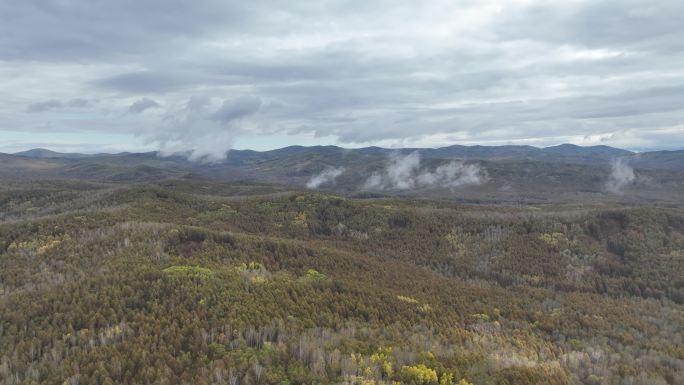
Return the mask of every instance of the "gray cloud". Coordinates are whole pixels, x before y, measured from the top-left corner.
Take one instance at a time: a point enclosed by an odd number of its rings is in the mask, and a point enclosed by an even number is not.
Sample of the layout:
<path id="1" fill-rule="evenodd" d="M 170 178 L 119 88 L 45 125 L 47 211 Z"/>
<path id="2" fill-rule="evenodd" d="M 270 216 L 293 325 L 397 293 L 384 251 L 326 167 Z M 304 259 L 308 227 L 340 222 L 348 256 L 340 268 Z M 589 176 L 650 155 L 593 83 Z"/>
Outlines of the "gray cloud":
<path id="1" fill-rule="evenodd" d="M 92 100 L 79 98 L 75 98 L 64 102 L 54 99 L 33 103 L 26 108 L 26 112 L 32 113 L 36 113 L 43 112 L 51 110 L 68 108 L 71 109 L 80 109 L 89 107 L 98 102 L 96 100 Z"/>
<path id="2" fill-rule="evenodd" d="M 70 100 L 66 102 L 65 106 L 72 108 L 85 108 L 89 107 L 98 102 L 97 100 L 79 98 L 75 98 Z"/>
<path id="3" fill-rule="evenodd" d="M 138 100 L 131 105 L 128 109 L 129 113 L 139 114 L 150 108 L 159 108 L 162 106 L 157 102 L 149 98 L 143 98 Z"/>
<path id="4" fill-rule="evenodd" d="M 63 104 L 58 100 L 48 100 L 46 101 L 33 103 L 28 106 L 26 111 L 30 113 L 35 113 L 47 111 L 49 110 L 62 108 Z"/>
<path id="5" fill-rule="evenodd" d="M 343 145 L 430 146 L 459 143 L 552 145 L 563 142 L 616 145 L 635 149 L 668 148 L 684 141 L 684 23 L 684 6 L 680 0 L 639 1 L 627 0 L 552 2 L 537 0 L 510 2 L 488 0 L 451 2 L 429 1 L 399 5 L 388 0 L 370 2 L 327 0 L 314 4 L 297 1 L 285 3 L 268 0 L 237 2 L 208 0 L 199 7 L 180 0 L 75 2 L 49 1 L 0 2 L 0 14 L 6 16 L 0 24 L 0 110 L 3 126 L 36 131 L 51 130 L 131 133 L 134 126 L 139 137 L 166 150 L 217 155 L 226 152 L 238 137 L 298 135 Z M 74 118 L 74 114 L 23 114 L 58 109 L 88 108 L 88 123 Z M 156 106 L 130 105 L 141 94 L 162 106 L 157 114 L 137 113 Z"/>
<path id="6" fill-rule="evenodd" d="M 252 96 L 244 96 L 234 100 L 225 100 L 219 109 L 214 112 L 211 116 L 212 119 L 225 123 L 228 123 L 232 121 L 246 117 L 258 111 L 261 106 L 261 101 L 259 98 Z"/>
<path id="7" fill-rule="evenodd" d="M 150 71 L 140 71 L 138 72 L 133 72 L 116 75 L 100 79 L 94 82 L 95 85 L 103 88 L 130 93 L 165 92 L 175 90 L 194 83 L 190 76 L 184 73 L 178 73 L 176 74 Z"/>
<path id="8" fill-rule="evenodd" d="M 610 0 L 598 2 L 566 2 L 561 5 L 553 3 L 542 3 L 514 9 L 506 15 L 497 30 L 502 38 L 531 39 L 549 41 L 553 43 L 566 43 L 579 44 L 590 47 L 635 47 L 641 49 L 661 49 L 684 48 L 684 42 L 678 37 L 684 32 L 684 28 L 674 15 L 684 15 L 684 4 L 677 1 L 662 1 L 646 2 L 638 0 Z"/>
<path id="9" fill-rule="evenodd" d="M 192 40 L 208 36 L 228 25 L 238 29 L 251 19 L 249 8 L 237 3 L 214 0 L 206 0 L 201 7 L 179 0 L 150 0 L 142 2 L 133 0 L 110 0 L 91 2 L 46 0 L 42 1 L 29 0 L 13 4 L 6 2 L 0 3 L 0 14 L 6 16 L 0 27 L 0 58 L 8 60 L 21 60 L 25 59 L 54 61 L 127 59 L 128 55 L 153 55 L 170 48 L 175 49 Z"/>

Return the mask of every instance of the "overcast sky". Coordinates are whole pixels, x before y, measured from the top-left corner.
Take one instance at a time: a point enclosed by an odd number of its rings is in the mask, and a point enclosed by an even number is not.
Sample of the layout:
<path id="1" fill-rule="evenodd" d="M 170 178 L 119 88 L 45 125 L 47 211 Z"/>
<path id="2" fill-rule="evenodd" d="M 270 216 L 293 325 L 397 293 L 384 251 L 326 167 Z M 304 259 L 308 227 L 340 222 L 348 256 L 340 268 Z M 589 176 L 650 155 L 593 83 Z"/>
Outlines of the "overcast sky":
<path id="1" fill-rule="evenodd" d="M 294 144 L 334 144 L 349 147 L 371 145 L 436 147 L 453 144 L 525 144 L 544 146 L 568 142 L 583 145 L 605 144 L 638 150 L 684 148 L 684 0 L 541 1 L 537 0 L 306 1 L 150 0 L 0 0 L 0 151 L 11 152 L 35 147 L 86 152 L 131 150 L 194 151 L 194 157 L 220 157 L 229 148 L 269 149 Z"/>

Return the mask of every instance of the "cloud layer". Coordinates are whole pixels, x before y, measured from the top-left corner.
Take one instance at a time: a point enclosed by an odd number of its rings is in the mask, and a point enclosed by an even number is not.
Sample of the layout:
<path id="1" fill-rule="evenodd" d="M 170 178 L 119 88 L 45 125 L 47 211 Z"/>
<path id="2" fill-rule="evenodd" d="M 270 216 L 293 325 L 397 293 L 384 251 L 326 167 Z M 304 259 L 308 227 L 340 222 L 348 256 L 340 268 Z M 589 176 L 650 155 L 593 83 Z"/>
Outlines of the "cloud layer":
<path id="1" fill-rule="evenodd" d="M 551 2 L 542 0 L 482 0 L 405 2 L 324 0 L 316 2 L 257 0 L 249 2 L 204 1 L 201 7 L 179 0 L 28 1 L 0 2 L 0 14 L 5 16 L 0 24 L 0 129 L 35 133 L 60 132 L 113 133 L 140 139 L 155 149 L 191 152 L 198 157 L 219 157 L 239 138 L 304 136 L 323 144 L 403 146 L 437 146 L 454 143 L 551 145 L 566 142 L 581 144 L 606 144 L 637 149 L 670 148 L 684 141 L 684 33 L 684 3 L 676 0 L 624 0 Z M 196 108 L 187 107 L 201 98 L 211 102 Z"/>

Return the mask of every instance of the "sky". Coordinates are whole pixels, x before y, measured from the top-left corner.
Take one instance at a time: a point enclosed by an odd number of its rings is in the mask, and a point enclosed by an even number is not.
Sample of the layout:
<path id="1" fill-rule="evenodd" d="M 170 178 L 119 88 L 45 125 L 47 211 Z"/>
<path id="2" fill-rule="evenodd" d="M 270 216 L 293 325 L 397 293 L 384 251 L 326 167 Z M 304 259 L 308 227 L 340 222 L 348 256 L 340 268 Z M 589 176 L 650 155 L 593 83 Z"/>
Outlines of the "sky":
<path id="1" fill-rule="evenodd" d="M 58 151 L 95 152 L 148 151 L 189 154 L 191 158 L 219 159 L 231 148 L 264 150 L 293 145 L 316 145 L 409 147 L 439 147 L 453 144 L 480 145 L 523 144 L 543 147 L 563 143 L 615 146 L 639 151 L 684 148 L 684 3 L 680 0 L 575 0 L 553 1 L 531 0 L 346 0 L 291 1 L 167 0 L 0 0 L 0 152 L 12 152 L 41 147 Z"/>

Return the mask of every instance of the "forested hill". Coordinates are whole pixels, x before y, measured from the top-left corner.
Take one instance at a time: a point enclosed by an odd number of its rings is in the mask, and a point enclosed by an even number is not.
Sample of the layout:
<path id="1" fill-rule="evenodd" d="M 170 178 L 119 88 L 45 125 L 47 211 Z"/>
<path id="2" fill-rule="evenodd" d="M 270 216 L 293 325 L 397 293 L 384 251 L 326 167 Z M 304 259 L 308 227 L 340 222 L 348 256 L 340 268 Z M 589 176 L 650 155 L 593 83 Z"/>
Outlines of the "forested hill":
<path id="1" fill-rule="evenodd" d="M 335 156 L 344 154 L 357 156 L 362 155 L 376 155 L 409 154 L 417 151 L 427 158 L 465 158 L 485 160 L 500 159 L 519 159 L 523 158 L 540 160 L 589 162 L 610 160 L 617 157 L 634 156 L 634 152 L 604 145 L 586 147 L 568 144 L 541 148 L 523 145 L 485 146 L 476 145 L 472 146 L 455 145 L 438 148 L 405 148 L 393 149 L 377 147 L 370 147 L 355 149 L 347 149 L 336 146 L 291 146 L 273 150 L 260 152 L 251 150 L 229 150 L 224 163 L 234 163 L 263 160 L 288 156 L 303 155 Z M 109 154 L 98 154 L 62 153 L 41 148 L 14 153 L 14 155 L 31 158 L 74 159 L 135 155 L 131 153 Z M 156 155 L 155 151 L 147 154 Z"/>
<path id="2" fill-rule="evenodd" d="M 295 146 L 269 151 L 230 150 L 224 159 L 198 159 L 191 161 L 180 155 L 162 157 L 157 153 L 84 154 L 60 153 L 43 149 L 35 149 L 11 155 L 0 153 L 0 178 L 4 180 L 92 180 L 121 183 L 144 183 L 169 179 L 208 180 L 228 182 L 244 181 L 282 184 L 297 188 L 332 191 L 345 195 L 404 196 L 457 199 L 463 202 L 513 203 L 614 202 L 681 204 L 684 191 L 684 151 L 666 151 L 637 153 L 605 146 L 583 147 L 566 144 L 542 149 L 529 146 L 455 146 L 433 149 L 387 149 L 376 147 L 348 149 L 332 146 L 301 147 Z"/>
<path id="3" fill-rule="evenodd" d="M 268 184 L 211 182 L 188 178 L 141 184 L 80 180 L 7 182 L 0 185 L 0 384 L 219 384 L 242 385 L 365 384 L 446 385 L 539 384 L 684 384 L 684 211 L 679 208 L 604 203 L 523 205 L 463 205 L 450 200 L 399 198 L 353 198 Z"/>

